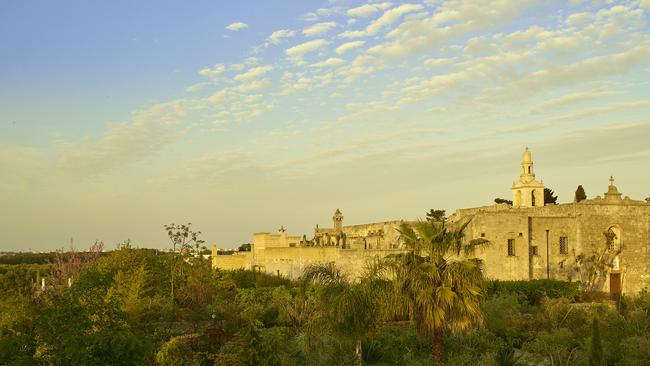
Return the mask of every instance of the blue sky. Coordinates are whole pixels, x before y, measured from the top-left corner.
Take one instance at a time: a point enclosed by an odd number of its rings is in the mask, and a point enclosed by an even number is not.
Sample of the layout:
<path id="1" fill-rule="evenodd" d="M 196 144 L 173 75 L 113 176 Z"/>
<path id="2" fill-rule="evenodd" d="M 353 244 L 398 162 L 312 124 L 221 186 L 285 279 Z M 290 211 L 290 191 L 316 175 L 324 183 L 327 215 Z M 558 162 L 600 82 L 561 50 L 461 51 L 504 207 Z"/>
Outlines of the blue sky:
<path id="1" fill-rule="evenodd" d="M 294 235 L 311 234 L 315 224 L 329 225 L 333 210 L 341 208 L 349 224 L 421 216 L 430 208 L 453 209 L 488 204 L 496 197 L 510 197 L 510 186 L 517 177 L 519 161 L 525 145 L 532 149 L 538 176 L 567 203 L 580 183 L 591 197 L 604 193 L 609 175 L 614 175 L 623 194 L 639 200 L 649 196 L 650 76 L 649 0 L 611 1 L 484 1 L 442 0 L 402 2 L 327 1 L 141 1 L 85 2 L 7 1 L 0 7 L 0 203 L 10 215 L 0 223 L 0 250 L 52 249 L 65 245 L 72 236 L 81 248 L 97 238 L 110 246 L 128 237 L 141 246 L 165 247 L 163 223 L 192 221 L 204 234 L 206 241 L 226 248 L 250 241 L 253 231 L 273 231 L 283 224 Z"/>

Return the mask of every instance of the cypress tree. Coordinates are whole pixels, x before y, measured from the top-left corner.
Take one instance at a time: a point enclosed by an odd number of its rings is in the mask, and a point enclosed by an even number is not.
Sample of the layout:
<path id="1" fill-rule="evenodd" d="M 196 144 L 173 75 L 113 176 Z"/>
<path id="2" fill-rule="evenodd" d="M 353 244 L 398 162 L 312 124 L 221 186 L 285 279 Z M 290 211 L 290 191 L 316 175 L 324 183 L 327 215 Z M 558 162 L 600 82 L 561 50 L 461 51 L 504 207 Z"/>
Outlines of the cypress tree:
<path id="1" fill-rule="evenodd" d="M 580 202 L 586 199 L 587 199 L 587 197 L 582 185 L 579 185 L 575 193 L 575 202 Z"/>
<path id="2" fill-rule="evenodd" d="M 591 347 L 590 351 L 589 360 L 589 366 L 600 366 L 605 365 L 603 355 L 602 343 L 601 341 L 599 327 L 598 319 L 594 316 L 592 327 Z"/>

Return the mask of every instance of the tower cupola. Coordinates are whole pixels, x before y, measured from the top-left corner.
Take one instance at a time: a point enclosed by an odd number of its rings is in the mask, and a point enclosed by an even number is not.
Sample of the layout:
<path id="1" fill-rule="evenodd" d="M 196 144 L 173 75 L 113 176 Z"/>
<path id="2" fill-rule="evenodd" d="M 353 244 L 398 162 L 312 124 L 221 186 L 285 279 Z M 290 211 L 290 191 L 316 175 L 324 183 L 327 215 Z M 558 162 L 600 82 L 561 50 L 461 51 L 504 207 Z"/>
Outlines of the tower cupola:
<path id="1" fill-rule="evenodd" d="M 535 175 L 533 170 L 533 166 L 532 155 L 528 147 L 526 147 L 521 164 L 521 170 L 520 179 L 524 182 L 530 182 L 535 179 Z"/>
<path id="2" fill-rule="evenodd" d="M 542 182 L 536 180 L 533 167 L 532 153 L 526 146 L 522 159 L 521 164 L 520 179 L 516 182 L 514 182 L 512 187 L 513 199 L 513 207 L 533 207 L 544 206 L 544 186 Z"/>

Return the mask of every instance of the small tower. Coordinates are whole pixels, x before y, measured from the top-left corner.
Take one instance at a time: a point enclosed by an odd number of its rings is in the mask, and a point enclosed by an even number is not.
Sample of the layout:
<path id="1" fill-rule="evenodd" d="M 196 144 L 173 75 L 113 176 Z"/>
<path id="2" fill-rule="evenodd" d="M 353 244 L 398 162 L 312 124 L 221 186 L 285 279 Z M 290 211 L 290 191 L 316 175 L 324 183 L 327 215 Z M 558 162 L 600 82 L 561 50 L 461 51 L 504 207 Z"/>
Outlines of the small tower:
<path id="1" fill-rule="evenodd" d="M 544 206 L 544 187 L 543 182 L 536 181 L 533 166 L 532 155 L 527 146 L 522 157 L 520 179 L 516 182 L 514 182 L 512 187 L 513 199 L 513 207 L 537 207 Z"/>
<path id="2" fill-rule="evenodd" d="M 343 215 L 339 209 L 337 209 L 334 214 L 333 219 L 333 225 L 335 232 L 339 233 L 342 232 L 343 222 Z"/>
<path id="3" fill-rule="evenodd" d="M 614 180 L 613 176 L 610 176 L 610 184 L 608 187 L 608 191 L 604 194 L 604 198 L 606 203 L 618 203 L 622 202 L 622 198 L 621 197 L 622 195 L 614 184 Z"/>

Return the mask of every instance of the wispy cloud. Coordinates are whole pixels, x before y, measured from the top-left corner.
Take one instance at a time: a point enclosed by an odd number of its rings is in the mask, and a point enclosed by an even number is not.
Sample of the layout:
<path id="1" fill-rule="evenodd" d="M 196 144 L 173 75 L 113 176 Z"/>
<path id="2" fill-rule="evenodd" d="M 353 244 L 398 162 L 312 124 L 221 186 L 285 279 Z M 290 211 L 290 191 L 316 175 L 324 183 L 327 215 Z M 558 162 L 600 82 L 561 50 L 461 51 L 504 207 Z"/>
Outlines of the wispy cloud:
<path id="1" fill-rule="evenodd" d="M 332 29 L 337 26 L 336 22 L 321 22 L 323 23 L 318 23 L 306 28 L 302 31 L 303 35 L 310 37 L 315 36 L 320 36 L 324 34 L 329 32 Z"/>
<path id="2" fill-rule="evenodd" d="M 305 42 L 289 48 L 285 50 L 285 54 L 291 58 L 296 64 L 304 64 L 303 58 L 306 54 L 311 53 L 320 49 L 324 47 L 330 43 L 330 42 L 324 39 L 318 39 L 306 42 Z"/>
<path id="3" fill-rule="evenodd" d="M 290 38 L 294 36 L 296 32 L 293 30 L 286 29 L 283 29 L 275 31 L 268 37 L 268 42 L 271 44 L 277 44 L 281 43 L 284 39 L 286 39 Z"/>
<path id="4" fill-rule="evenodd" d="M 232 31 L 237 31 L 248 28 L 248 24 L 247 24 L 243 22 L 234 22 L 225 27 L 225 29 Z"/>

